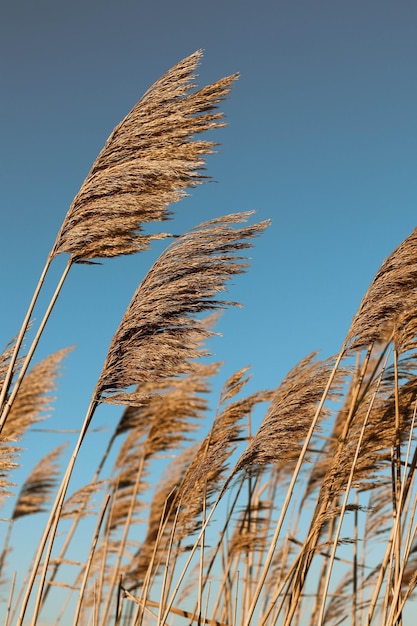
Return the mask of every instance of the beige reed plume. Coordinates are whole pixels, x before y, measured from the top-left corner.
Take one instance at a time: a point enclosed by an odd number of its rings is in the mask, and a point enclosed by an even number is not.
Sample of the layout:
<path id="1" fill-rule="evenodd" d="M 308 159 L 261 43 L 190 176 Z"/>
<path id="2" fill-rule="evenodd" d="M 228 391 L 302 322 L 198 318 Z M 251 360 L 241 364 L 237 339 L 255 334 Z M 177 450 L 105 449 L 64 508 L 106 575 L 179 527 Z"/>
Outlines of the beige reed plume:
<path id="1" fill-rule="evenodd" d="M 290 461 L 296 461 L 311 424 L 316 408 L 321 398 L 333 364 L 333 360 L 319 361 L 314 361 L 315 352 L 301 360 L 289 373 L 277 389 L 272 398 L 270 406 L 260 427 L 241 456 L 233 470 L 233 474 L 252 465 L 264 465 L 272 463 L 283 466 Z M 335 379 L 329 399 L 335 399 L 338 395 L 343 376 L 341 369 Z M 323 408 L 322 417 L 328 412 Z"/>
<path id="2" fill-rule="evenodd" d="M 235 303 L 215 298 L 218 293 L 225 290 L 225 283 L 235 275 L 242 273 L 247 268 L 246 257 L 237 256 L 236 253 L 253 245 L 251 239 L 260 234 L 268 225 L 269 221 L 234 229 L 235 224 L 246 221 L 253 212 L 243 212 L 222 217 L 206 222 L 182 235 L 169 246 L 152 267 L 138 288 L 112 340 L 105 363 L 93 396 L 97 402 L 110 402 L 126 404 L 134 404 L 141 400 L 141 392 L 123 392 L 122 390 L 140 383 L 151 382 L 172 376 L 172 372 L 181 375 L 193 369 L 192 360 L 203 354 L 200 348 L 201 340 L 213 334 L 196 315 L 207 311 L 220 309 Z"/>
<path id="3" fill-rule="evenodd" d="M 19 439 L 27 429 L 31 425 L 45 418 L 47 412 L 51 410 L 51 402 L 54 400 L 48 395 L 56 389 L 57 378 L 60 374 L 61 365 L 62 361 L 72 348 L 66 348 L 52 354 L 33 366 L 25 378 L 21 386 L 9 415 L 9 418 L 4 428 L 1 436 Z"/>
<path id="4" fill-rule="evenodd" d="M 25 374 L 45 326 L 73 263 L 88 262 L 92 259 L 133 253 L 148 248 L 150 240 L 167 236 L 163 234 L 145 235 L 141 226 L 147 222 L 166 220 L 171 216 L 167 206 L 186 195 L 185 190 L 203 182 L 204 155 L 211 153 L 216 144 L 211 141 L 193 140 L 194 135 L 226 125 L 222 113 L 216 111 L 217 106 L 229 93 L 237 74 L 224 78 L 197 91 L 193 91 L 195 71 L 202 55 L 202 51 L 197 51 L 174 66 L 153 85 L 120 124 L 113 131 L 70 207 L 40 277 L 17 338 L 16 343 L 0 393 L 0 432 L 3 427 L 18 389 Z M 9 391 L 18 354 L 36 303 L 52 261 L 60 253 L 69 253 L 70 257 L 23 363 L 11 394 Z"/>
<path id="5" fill-rule="evenodd" d="M 361 348 L 379 340 L 383 340 L 389 332 L 399 324 L 403 324 L 404 316 L 409 311 L 415 311 L 417 306 L 417 228 L 383 261 L 362 301 L 358 311 L 354 317 L 346 339 L 349 349 L 353 350 Z"/>
<path id="6" fill-rule="evenodd" d="M 45 512 L 45 505 L 49 500 L 51 493 L 55 486 L 59 472 L 58 460 L 67 445 L 68 444 L 64 443 L 53 450 L 40 460 L 29 475 L 22 487 L 19 493 L 12 515 L 12 519 L 15 520 L 21 517 L 40 512 Z"/>
<path id="7" fill-rule="evenodd" d="M 194 72 L 203 54 L 197 51 L 177 64 L 159 79 L 145 94 L 126 117 L 113 131 L 92 167 L 78 194 L 74 199 L 55 242 L 53 256 L 66 251 L 76 263 L 99 257 L 107 257 L 131 253 L 148 248 L 150 240 L 164 235 L 145 235 L 142 231 L 142 223 L 165 220 L 169 218 L 168 206 L 185 196 L 185 190 L 204 181 L 201 171 L 204 165 L 203 155 L 210 153 L 215 145 L 212 141 L 191 141 L 194 135 L 225 125 L 222 113 L 215 111 L 217 104 L 226 97 L 237 74 L 224 78 L 191 94 Z"/>
<path id="8" fill-rule="evenodd" d="M 27 429 L 33 424 L 46 418 L 48 413 L 51 409 L 53 398 L 49 395 L 56 387 L 57 378 L 60 373 L 60 366 L 63 359 L 71 349 L 67 348 L 50 355 L 40 362 L 34 365 L 25 378 L 20 388 L 6 424 L 0 436 L 0 499 L 7 494 L 4 489 L 12 484 L 6 479 L 6 475 L 15 468 L 19 450 L 13 443 L 19 441 Z"/>
<path id="9" fill-rule="evenodd" d="M 232 397 L 236 396 L 250 378 L 246 375 L 249 368 L 245 367 L 233 374 L 226 382 L 221 392 L 219 407 L 210 430 L 199 446 L 195 448 L 195 453 L 185 473 L 177 495 L 178 503 L 181 507 L 178 519 L 178 539 L 182 540 L 182 535 L 190 534 L 198 528 L 201 522 L 200 517 L 205 502 L 221 488 L 225 489 L 229 481 L 224 482 L 224 476 L 227 469 L 227 463 L 237 446 L 237 442 L 242 439 L 242 431 L 246 425 L 242 422 L 243 418 L 250 416 L 255 406 L 271 399 L 271 390 L 261 390 L 241 399 L 230 401 Z"/>
<path id="10" fill-rule="evenodd" d="M 269 224 L 269 220 L 240 228 L 233 228 L 236 224 L 246 221 L 253 212 L 245 212 L 230 215 L 206 222 L 181 236 L 172 243 L 154 264 L 137 290 L 112 340 L 105 363 L 92 397 L 76 444 L 40 542 L 31 577 L 28 583 L 19 618 L 18 625 L 22 624 L 36 575 L 48 537 L 52 538 L 47 549 L 52 550 L 54 536 L 58 527 L 59 516 L 78 453 L 97 407 L 101 402 L 113 402 L 129 405 L 140 401 L 140 392 L 130 391 L 126 388 L 172 376 L 172 372 L 181 375 L 193 369 L 190 361 L 202 355 L 200 344 L 202 339 L 213 334 L 198 314 L 223 308 L 235 303 L 219 299 L 216 294 L 223 291 L 228 280 L 245 271 L 247 257 L 237 254 L 253 245 L 252 239 L 264 231 Z M 38 591 L 38 597 L 33 615 L 34 622 L 37 618 L 50 557 L 46 556 Z"/>
<path id="11" fill-rule="evenodd" d="M 25 516 L 41 512 L 45 512 L 45 507 L 56 484 L 59 471 L 58 460 L 67 444 L 62 444 L 42 458 L 35 466 L 29 475 L 21 488 L 14 506 L 6 534 L 3 547 L 2 553 L 0 557 L 0 573 L 4 562 L 5 558 L 9 550 L 9 544 L 14 522 L 18 519 Z"/>

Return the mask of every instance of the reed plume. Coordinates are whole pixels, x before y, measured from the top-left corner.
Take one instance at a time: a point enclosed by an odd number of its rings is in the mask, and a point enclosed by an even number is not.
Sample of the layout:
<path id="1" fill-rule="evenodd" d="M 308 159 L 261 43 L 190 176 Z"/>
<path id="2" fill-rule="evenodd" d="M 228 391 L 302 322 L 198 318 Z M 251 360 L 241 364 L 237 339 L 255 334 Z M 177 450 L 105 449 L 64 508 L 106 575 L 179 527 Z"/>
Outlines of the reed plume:
<path id="1" fill-rule="evenodd" d="M 32 514 L 46 511 L 45 507 L 55 486 L 59 472 L 59 468 L 58 461 L 67 444 L 62 444 L 43 457 L 36 465 L 24 483 L 19 493 L 12 515 L 13 520 Z"/>
<path id="2" fill-rule="evenodd" d="M 416 291 L 415 287 L 417 279 L 417 228 L 384 260 L 367 291 L 353 320 L 347 336 L 347 343 L 350 350 L 355 350 L 384 339 L 396 326 L 403 324 L 403 315 L 411 317 L 417 306 Z"/>
<path id="3" fill-rule="evenodd" d="M 66 348 L 55 353 L 47 357 L 40 362 L 34 365 L 25 378 L 21 386 L 9 415 L 8 420 L 2 432 L 2 436 L 11 437 L 19 440 L 29 426 L 45 418 L 47 412 L 51 410 L 51 402 L 53 399 L 49 395 L 52 391 L 56 389 L 57 379 L 61 372 L 61 362 L 72 348 Z"/>
<path id="4" fill-rule="evenodd" d="M 142 224 L 169 219 L 168 206 L 186 196 L 185 189 L 205 181 L 201 171 L 204 165 L 203 155 L 210 153 L 215 145 L 212 141 L 192 141 L 193 136 L 225 125 L 222 113 L 215 111 L 216 107 L 228 94 L 237 74 L 222 79 L 197 91 L 192 92 L 194 73 L 203 53 L 199 50 L 176 64 L 150 88 L 111 134 L 70 207 L 56 240 L 52 254 L 69 253 L 73 262 L 84 262 L 94 258 L 129 254 L 148 248 L 151 239 L 162 238 L 165 234 L 145 235 Z"/>
<path id="5" fill-rule="evenodd" d="M 94 393 L 96 401 L 129 404 L 141 403 L 141 393 L 122 391 L 130 386 L 158 380 L 190 371 L 194 359 L 205 354 L 200 349 L 200 342 L 213 334 L 196 316 L 207 311 L 220 309 L 235 303 L 215 298 L 218 293 L 225 290 L 225 285 L 232 277 L 241 273 L 246 269 L 245 258 L 235 253 L 252 246 L 251 240 L 268 226 L 267 221 L 250 226 L 233 229 L 233 225 L 247 220 L 251 212 L 227 215 L 204 223 L 181 236 L 169 246 L 149 271 L 137 290 L 112 340 L 105 363 Z"/>
<path id="6" fill-rule="evenodd" d="M 321 398 L 333 364 L 333 359 L 314 362 L 315 352 L 301 360 L 289 373 L 279 386 L 273 396 L 269 408 L 259 429 L 238 461 L 233 471 L 234 474 L 253 465 L 265 465 L 274 463 L 282 467 L 298 458 L 300 450 L 311 424 L 317 405 Z M 339 396 L 340 388 L 343 378 L 343 370 L 341 370 L 335 380 L 330 398 L 335 399 Z M 323 408 L 322 417 L 329 413 Z"/>
<path id="7" fill-rule="evenodd" d="M 204 166 L 203 156 L 210 153 L 216 144 L 211 141 L 192 141 L 193 136 L 225 125 L 222 113 L 216 111 L 217 106 L 229 93 L 237 74 L 222 79 L 197 91 L 192 92 L 194 72 L 203 53 L 197 51 L 177 64 L 154 84 L 119 125 L 114 129 L 92 167 L 79 192 L 72 202 L 43 269 L 17 338 L 0 393 L 0 432 L 4 424 L 54 306 L 74 262 L 89 262 L 93 258 L 112 257 L 147 249 L 151 240 L 166 237 L 162 233 L 150 235 L 143 234 L 143 223 L 165 220 L 171 216 L 167 206 L 186 195 L 185 190 L 206 180 L 201 171 Z M 69 253 L 69 259 L 23 363 L 11 394 L 9 390 L 24 336 L 53 259 L 60 253 Z"/>
<path id="8" fill-rule="evenodd" d="M 45 507 L 49 500 L 52 492 L 56 484 L 59 471 L 58 460 L 67 444 L 62 444 L 42 458 L 36 465 L 24 483 L 20 490 L 14 506 L 4 542 L 2 554 L 0 557 L 0 572 L 1 572 L 5 557 L 9 549 L 10 538 L 14 522 L 18 519 L 30 515 L 46 511 Z"/>
<path id="9" fill-rule="evenodd" d="M 94 504 L 91 501 L 93 495 L 103 488 L 105 481 L 95 481 L 85 485 L 73 493 L 65 500 L 61 513 L 61 519 L 68 519 L 80 516 L 83 517 L 93 513 Z"/>
<path id="10" fill-rule="evenodd" d="M 6 495 L 6 490 L 13 485 L 6 477 L 8 473 L 16 467 L 16 461 L 18 457 L 19 448 L 11 444 L 19 441 L 30 426 L 46 418 L 48 411 L 52 409 L 51 403 L 53 399 L 49 394 L 56 388 L 57 378 L 60 373 L 62 359 L 66 356 L 70 349 L 67 348 L 54 353 L 35 365 L 29 372 L 25 378 L 10 412 L 9 417 L 0 436 L 0 474 L 2 489 L 2 496 Z"/>
<path id="11" fill-rule="evenodd" d="M 6 377 L 13 355 L 15 349 L 16 341 L 16 337 L 11 341 L 10 341 L 6 347 L 0 355 L 0 388 L 3 389 Z"/>
<path id="12" fill-rule="evenodd" d="M 230 401 L 233 396 L 239 392 L 249 379 L 246 374 L 248 368 L 246 367 L 234 374 L 225 384 L 221 393 L 221 404 L 208 434 L 196 449 L 194 458 L 190 463 L 178 491 L 178 497 L 181 508 L 178 523 L 179 527 L 188 525 L 201 512 L 204 500 L 220 489 L 221 482 L 227 468 L 227 462 L 242 437 L 243 426 L 242 419 L 249 416 L 257 404 L 270 400 L 272 394 L 268 389 L 256 392 L 244 398 Z M 225 483 L 221 488 L 225 489 Z"/>
<path id="13" fill-rule="evenodd" d="M 16 485 L 10 479 L 10 473 L 18 466 L 17 462 L 20 450 L 20 449 L 13 445 L 15 441 L 3 436 L 0 443 L 0 508 L 3 504 L 4 500 L 7 496 L 13 495 L 13 492 L 9 490 Z"/>
<path id="14" fill-rule="evenodd" d="M 129 579 L 134 587 L 141 586 L 144 581 L 145 577 L 149 578 L 164 565 L 169 536 L 175 519 L 177 491 L 182 482 L 184 476 L 194 452 L 193 445 L 182 451 L 168 466 L 155 489 L 150 507 L 145 538 L 129 565 Z"/>

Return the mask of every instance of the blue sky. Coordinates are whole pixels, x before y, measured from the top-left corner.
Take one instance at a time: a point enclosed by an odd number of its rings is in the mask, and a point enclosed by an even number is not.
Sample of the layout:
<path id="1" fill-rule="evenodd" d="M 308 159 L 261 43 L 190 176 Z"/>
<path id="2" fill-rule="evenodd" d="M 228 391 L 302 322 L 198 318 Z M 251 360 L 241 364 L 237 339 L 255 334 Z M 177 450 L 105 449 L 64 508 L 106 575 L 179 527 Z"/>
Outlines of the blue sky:
<path id="1" fill-rule="evenodd" d="M 258 219 L 272 218 L 271 228 L 255 244 L 250 272 L 236 280 L 229 293 L 245 307 L 225 312 L 218 326 L 224 337 L 211 343 L 216 359 L 226 362 L 217 386 L 242 366 L 253 365 L 253 389 L 276 386 L 289 369 L 308 353 L 319 349 L 323 358 L 338 352 L 352 318 L 375 272 L 384 258 L 416 227 L 417 101 L 417 4 L 410 1 L 267 0 L 155 1 L 121 0 L 7 1 L 0 8 L 1 151 L 1 227 L 0 240 L 2 298 L 0 343 L 5 346 L 18 330 L 33 289 L 66 211 L 109 133 L 164 70 L 201 47 L 205 51 L 198 82 L 201 86 L 238 70 L 241 77 L 223 107 L 230 125 L 214 135 L 222 146 L 208 160 L 208 172 L 216 182 L 197 188 L 186 200 L 176 205 L 171 229 L 179 233 L 207 219 L 230 212 L 256 209 Z M 67 362 L 50 428 L 79 428 L 112 336 L 135 289 L 162 247 L 156 246 L 152 252 L 73 269 L 37 353 L 37 359 L 68 345 L 77 345 Z M 26 474 L 40 454 L 60 443 L 57 436 L 29 436 L 22 470 Z M 117 415 L 103 407 L 95 425 L 111 427 L 108 418 Z M 91 459 L 83 459 L 80 472 L 89 476 Z M 56 263 L 56 275 L 60 270 L 65 259 Z"/>

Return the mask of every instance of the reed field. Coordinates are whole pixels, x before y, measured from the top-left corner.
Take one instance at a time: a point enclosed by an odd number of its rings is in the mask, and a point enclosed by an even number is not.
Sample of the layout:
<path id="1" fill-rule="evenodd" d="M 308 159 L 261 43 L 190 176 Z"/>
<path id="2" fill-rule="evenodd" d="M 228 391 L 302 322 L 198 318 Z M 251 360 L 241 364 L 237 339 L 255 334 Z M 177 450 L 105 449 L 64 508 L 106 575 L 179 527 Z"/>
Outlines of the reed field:
<path id="1" fill-rule="evenodd" d="M 224 380 L 220 393 L 214 395 L 212 381 L 222 375 L 222 366 L 208 353 L 220 312 L 235 305 L 230 281 L 249 270 L 249 249 L 260 244 L 269 224 L 250 212 L 224 214 L 200 223 L 185 233 L 170 233 L 169 222 L 178 201 L 208 179 L 204 160 L 217 146 L 205 136 L 226 124 L 220 108 L 238 75 L 232 75 L 198 88 L 194 76 L 202 55 L 199 50 L 170 69 L 154 83 L 110 135 L 69 208 L 50 252 L 34 249 L 36 256 L 48 256 L 24 319 L 17 322 L 15 337 L 7 338 L 0 360 L 1 401 L 0 474 L 1 533 L 0 582 L 1 618 L 4 626 L 53 624 L 89 626 L 184 625 L 239 626 L 402 625 L 413 624 L 413 601 L 417 578 L 416 504 L 417 338 L 417 230 L 410 234 L 383 262 L 363 298 L 337 354 L 327 359 L 308 353 L 275 388 L 248 392 L 251 358 Z M 111 341 L 73 450 L 65 446 L 65 432 L 59 446 L 51 449 L 18 485 L 14 476 L 27 451 L 27 435 L 49 414 L 48 428 L 59 430 L 59 417 L 52 409 L 69 353 L 76 364 L 72 345 L 39 360 L 36 351 L 74 267 L 124 255 L 145 254 L 156 241 L 164 248 L 140 281 Z M 99 453 L 88 435 L 95 427 L 96 413 L 109 404 L 117 414 L 104 453 Z M 66 260 L 41 316 L 33 314 L 51 272 L 61 257 Z M 81 488 L 74 489 L 73 475 L 82 452 L 94 469 Z M 23 533 L 31 546 L 23 572 L 15 554 Z M 39 537 L 33 519 L 46 519 Z"/>

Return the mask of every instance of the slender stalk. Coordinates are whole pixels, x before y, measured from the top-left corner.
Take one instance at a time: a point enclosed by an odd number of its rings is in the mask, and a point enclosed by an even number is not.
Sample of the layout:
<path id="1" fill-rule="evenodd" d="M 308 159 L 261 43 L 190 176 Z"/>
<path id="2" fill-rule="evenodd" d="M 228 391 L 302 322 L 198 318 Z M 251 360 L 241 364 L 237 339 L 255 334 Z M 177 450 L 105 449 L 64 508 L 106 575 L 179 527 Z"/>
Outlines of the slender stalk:
<path id="1" fill-rule="evenodd" d="M 309 622 L 310 626 L 317 626 L 317 619 L 321 604 L 320 597 L 321 599 L 321 589 L 323 585 L 325 578 L 327 566 L 327 560 L 328 556 L 326 556 L 323 560 L 318 579 L 317 589 L 314 600 L 314 604 Z M 327 539 L 329 546 L 333 536 L 335 524 L 335 520 L 333 517 L 329 522 L 329 527 L 327 535 Z"/>
<path id="2" fill-rule="evenodd" d="M 356 448 L 354 457 L 352 463 L 350 472 L 341 507 L 341 511 L 339 517 L 334 539 L 323 592 L 322 595 L 322 601 L 320 611 L 318 618 L 318 625 L 323 626 L 325 608 L 332 570 L 336 554 L 337 547 L 349 497 L 357 461 L 359 457 L 360 450 L 367 423 L 378 391 L 384 369 L 381 372 L 377 385 L 362 425 Z"/>
<path id="3" fill-rule="evenodd" d="M 184 577 L 194 555 L 200 543 L 202 537 L 220 501 L 229 485 L 230 478 L 225 481 L 225 482 L 204 522 L 203 526 L 194 544 L 189 553 L 188 558 L 184 566 L 182 571 L 178 577 L 176 585 L 169 600 L 167 607 L 161 619 L 158 620 L 158 624 L 164 624 L 169 615 L 169 613 Z"/>
<path id="4" fill-rule="evenodd" d="M 401 587 L 401 581 L 407 562 L 407 558 L 404 557 L 401 566 L 399 574 L 399 578 L 393 591 L 393 599 L 388 616 L 385 622 L 388 626 L 395 625 L 402 622 L 402 609 L 404 605 L 403 600 L 400 595 Z M 415 524 L 412 534 L 412 539 L 414 539 L 417 533 L 417 524 Z"/>
<path id="5" fill-rule="evenodd" d="M 0 393 L 0 409 L 2 410 L 8 393 L 18 355 L 23 341 L 24 336 L 28 328 L 30 320 L 40 292 L 44 283 L 45 278 L 51 264 L 53 256 L 50 254 L 47 259 L 36 287 L 17 338 L 15 344 L 13 353 L 10 360 L 9 365 Z M 3 424 L 0 421 L 0 433 Z"/>
<path id="6" fill-rule="evenodd" d="M 352 608 L 352 618 L 351 622 L 352 626 L 356 626 L 357 622 L 358 593 L 358 508 L 359 502 L 358 493 L 359 492 L 355 491 L 355 499 L 354 522 L 353 550 L 353 572 L 352 577 L 353 581 Z"/>
<path id="7" fill-rule="evenodd" d="M 78 453 L 90 423 L 98 404 L 97 400 L 92 400 L 87 411 L 83 425 L 80 432 L 79 438 L 72 454 L 52 508 L 34 560 L 33 568 L 26 589 L 17 623 L 17 626 L 21 626 L 25 615 L 37 573 L 48 538 L 51 534 L 51 539 L 49 549 L 51 553 L 53 541 L 57 528 L 60 514 L 75 463 Z M 49 558 L 45 558 L 43 570 L 39 584 L 39 589 L 31 625 L 35 626 L 41 605 L 41 600 L 48 566 Z"/>
<path id="8" fill-rule="evenodd" d="M 387 624 L 395 624 L 400 617 L 404 608 L 406 602 L 414 590 L 415 588 L 415 584 L 411 586 L 409 586 L 409 587 L 402 598 L 401 602 L 393 619 L 392 622 L 387 622 Z M 412 534 L 412 539 L 416 538 L 417 532 L 417 524 L 415 524 Z M 405 569 L 405 561 L 403 564 Z"/>
<path id="9" fill-rule="evenodd" d="M 152 571 L 155 565 L 157 550 L 166 529 L 172 509 L 172 502 L 168 509 L 168 503 L 176 488 L 175 486 L 166 498 L 161 516 L 162 523 L 159 525 L 157 537 L 154 544 L 153 551 L 142 586 L 138 604 L 132 624 L 140 624 L 143 617 L 143 608 L 145 605 L 151 583 Z M 161 559 L 159 559 L 157 565 L 159 565 Z"/>
<path id="10" fill-rule="evenodd" d="M 94 536 L 91 544 L 89 556 L 87 561 L 81 586 L 78 600 L 73 623 L 73 626 L 77 626 L 84 594 L 88 579 L 88 577 L 93 559 L 93 558 L 99 535 L 104 518 L 110 499 L 110 494 L 108 494 L 105 500 L 100 514 L 98 519 Z"/>
<path id="11" fill-rule="evenodd" d="M 273 557 L 285 517 L 287 513 L 297 480 L 309 445 L 329 391 L 345 351 L 345 344 L 344 344 L 336 359 L 335 364 L 331 373 L 311 424 L 301 451 L 289 485 L 279 519 L 276 525 L 269 550 L 251 604 L 242 626 L 249 626 L 265 582 Z"/>
<path id="12" fill-rule="evenodd" d="M 12 601 L 17 573 L 15 570 L 14 572 L 11 584 L 6 613 L 5 626 L 9 626 Z"/>
<path id="13" fill-rule="evenodd" d="M 137 603 L 143 604 L 145 609 L 148 613 L 154 617 L 157 616 L 146 607 L 150 606 L 152 607 L 159 608 L 160 607 L 160 603 L 149 600 L 144 601 L 140 599 L 135 598 L 128 590 L 124 590 L 125 595 L 131 600 Z M 187 611 L 173 607 L 171 607 L 170 612 L 173 614 L 178 615 L 184 617 L 188 619 L 195 619 L 191 613 Z M 202 624 L 206 624 L 209 626 L 227 626 L 227 624 L 224 624 L 216 620 L 205 618 L 203 617 L 201 620 Z"/>
<path id="14" fill-rule="evenodd" d="M 416 525 L 411 533 L 411 528 L 415 513 L 417 503 L 415 499 L 413 509 L 410 516 L 409 527 L 404 546 L 404 552 L 396 580 L 389 614 L 387 620 L 387 624 L 394 624 L 401 623 L 401 608 L 403 604 L 401 596 L 401 584 L 404 572 L 415 535 L 417 526 Z M 401 519 L 401 514 L 405 504 L 405 480 L 401 485 L 401 490 L 398 497 L 398 506 L 399 518 L 398 525 L 400 525 Z M 416 409 L 415 409 L 410 429 L 410 433 L 405 460 L 405 465 L 408 465 L 416 416 Z M 395 619 L 393 619 L 393 614 L 396 609 Z"/>
<path id="15" fill-rule="evenodd" d="M 401 512 L 400 495 L 402 491 L 401 468 L 401 446 L 400 423 L 399 391 L 398 368 L 398 351 L 394 346 L 394 370 L 395 418 L 395 426 L 394 469 L 395 480 L 394 489 L 395 498 L 394 499 L 394 507 L 395 515 L 401 517 Z M 396 524 L 397 531 L 395 537 L 395 581 L 400 581 L 401 557 L 401 538 L 402 530 L 401 523 Z M 398 607 L 401 603 L 401 596 L 398 599 Z M 402 622 L 401 618 L 398 622 L 399 626 Z"/>
<path id="16" fill-rule="evenodd" d="M 239 570 L 237 571 L 236 582 L 236 593 L 234 607 L 233 613 L 232 626 L 235 626 L 237 623 L 237 615 L 238 605 L 239 585 Z"/>
<path id="17" fill-rule="evenodd" d="M 121 573 L 119 576 L 119 580 L 117 592 L 117 600 L 116 604 L 115 621 L 115 626 L 119 626 L 122 612 L 123 599 L 122 592 L 122 588 L 123 576 Z"/>
<path id="18" fill-rule="evenodd" d="M 330 493 L 327 493 L 323 499 L 318 498 L 315 511 L 314 511 L 310 525 L 311 531 L 307 539 L 304 543 L 301 553 L 303 557 L 299 562 L 296 583 L 293 587 L 291 602 L 286 620 L 290 623 L 294 614 L 297 609 L 304 585 L 314 554 L 314 549 L 320 536 L 320 526 L 317 526 L 316 522 L 326 511 L 330 503 Z M 370 358 L 373 345 L 369 346 L 357 380 L 354 387 L 354 391 L 349 410 L 339 440 L 339 444 L 334 458 L 339 458 L 345 444 L 352 421 L 357 407 L 364 397 L 370 383 L 369 381 L 361 395 L 360 394 L 363 381 L 366 373 Z M 375 366 L 374 372 L 378 371 L 380 364 L 387 348 L 387 345 Z"/>
<path id="19" fill-rule="evenodd" d="M 107 591 L 107 599 L 102 617 L 100 622 L 101 626 L 105 626 L 112 601 L 113 592 L 119 573 L 119 569 L 127 539 L 136 502 L 145 462 L 145 456 L 142 454 L 140 461 L 139 467 L 137 471 L 136 479 L 133 492 L 131 498 L 131 503 L 127 517 L 124 525 L 123 534 L 119 544 L 119 549 L 116 562 L 113 568 L 113 575 L 111 580 L 109 589 Z"/>
<path id="20" fill-rule="evenodd" d="M 399 522 L 397 516 L 395 523 L 391 529 L 390 536 L 387 542 L 387 547 L 382 564 L 379 569 L 378 581 L 376 582 L 374 593 L 369 606 L 366 624 L 368 626 L 371 624 L 379 595 L 391 555 L 393 543 L 396 531 L 395 524 Z M 402 508 L 409 495 L 412 483 L 412 478 L 415 474 L 415 470 L 417 461 L 417 456 L 415 450 L 413 457 L 409 474 L 406 481 L 403 482 L 402 486 L 403 492 L 400 499 L 401 503 Z M 417 408 L 417 404 L 416 402 L 413 419 L 413 426 L 415 422 Z M 412 437 L 412 428 L 410 431 L 410 437 Z"/>
<path id="21" fill-rule="evenodd" d="M 204 564 L 205 542 L 205 532 L 201 538 L 200 560 L 199 569 L 198 594 L 197 602 L 197 606 L 198 624 L 200 625 L 201 621 L 202 607 L 203 581 Z M 203 526 L 205 521 L 206 511 L 206 507 L 207 503 L 206 499 L 207 485 L 206 485 L 204 498 L 203 499 L 203 512 L 202 510 Z"/>
<path id="22" fill-rule="evenodd" d="M 53 308 L 59 295 L 66 278 L 72 265 L 71 259 L 70 258 L 62 274 L 55 291 L 49 304 L 35 336 L 20 369 L 19 374 L 14 385 L 13 390 L 3 408 L 0 420 L 0 434 L 2 430 L 19 389 L 29 366 L 32 358 L 40 339 Z M 5 382 L 2 389 L 6 389 L 6 383 Z M 29 320 L 27 320 L 25 331 L 29 322 Z M 37 295 L 39 294 L 40 289 L 39 287 Z M 16 355 L 17 359 L 17 353 L 15 349 Z M 21 343 L 23 336 L 20 342 Z"/>
<path id="23" fill-rule="evenodd" d="M 74 535 L 80 521 L 83 517 L 89 499 L 86 495 L 84 502 L 80 507 L 74 518 L 70 527 L 66 534 L 65 539 L 48 580 L 50 582 L 54 581 L 58 573 L 59 568 L 64 559 L 65 555 Z M 98 482 L 101 472 L 108 457 L 117 435 L 113 433 L 100 462 L 90 483 L 92 485 Z M 42 598 L 42 606 L 44 605 L 52 585 L 48 585 L 46 588 Z"/>

